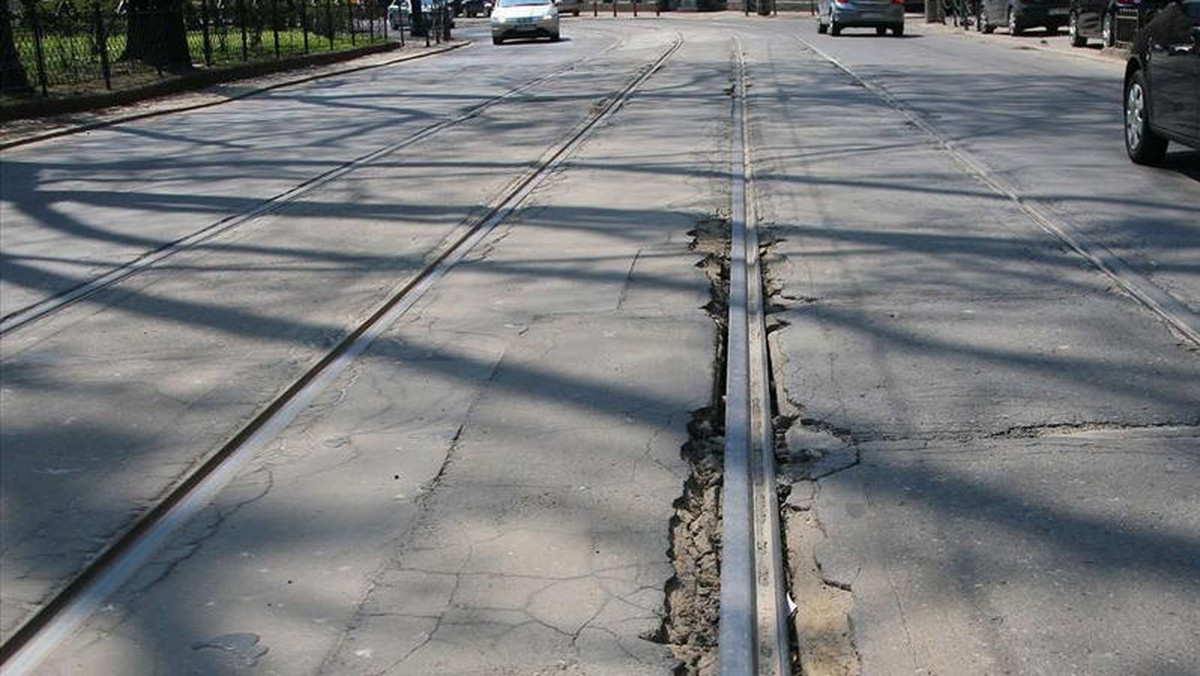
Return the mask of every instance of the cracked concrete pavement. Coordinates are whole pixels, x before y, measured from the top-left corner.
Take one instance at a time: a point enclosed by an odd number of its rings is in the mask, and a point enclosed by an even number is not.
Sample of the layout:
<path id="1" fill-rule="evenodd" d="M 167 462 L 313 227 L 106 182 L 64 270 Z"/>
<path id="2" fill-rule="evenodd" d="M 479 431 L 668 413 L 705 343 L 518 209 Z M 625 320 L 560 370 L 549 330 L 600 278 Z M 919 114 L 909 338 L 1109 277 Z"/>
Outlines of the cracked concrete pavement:
<path id="1" fill-rule="evenodd" d="M 47 662 L 40 673 L 663 674 L 677 666 L 671 647 L 648 640 L 662 625 L 671 517 L 689 467 L 680 456 L 691 412 L 710 403 L 715 348 L 707 279 L 686 234 L 699 222 L 726 215 L 733 36 L 746 48 L 756 207 L 771 240 L 772 345 L 782 436 L 781 469 L 792 484 L 785 506 L 803 666 L 811 674 L 1188 674 L 1200 669 L 1200 359 L 1161 323 L 1037 227 L 1018 206 L 964 171 L 940 146 L 796 38 L 810 39 L 899 100 L 1054 218 L 1067 220 L 1194 309 L 1200 296 L 1195 153 L 1174 153 L 1163 169 L 1132 168 L 1120 154 L 1120 108 L 1098 93 L 1120 80 L 1120 66 L 910 27 L 907 39 L 819 39 L 809 18 L 720 15 L 571 22 L 561 45 L 474 46 L 432 59 L 310 83 L 202 111 L 142 121 L 5 153 L 0 310 L 34 302 L 556 67 L 589 57 L 574 70 L 403 153 L 382 159 L 3 341 L 0 630 L 6 636 L 96 551 L 238 427 L 630 75 L 682 32 L 684 48 L 512 216 L 420 301 Z"/>
<path id="2" fill-rule="evenodd" d="M 970 176 L 933 140 L 899 121 L 893 108 L 783 30 L 768 40 L 747 41 L 760 213 L 777 241 L 768 260 L 781 327 L 771 335 L 782 412 L 794 418 L 782 466 L 795 480 L 787 509 L 798 597 L 801 649 L 814 674 L 1185 674 L 1200 667 L 1200 493 L 1200 359 L 1152 315 L 1044 233 L 1013 204 Z M 1134 262 L 1193 307 L 1200 296 L 1195 276 L 1197 184 L 1177 169 L 1144 172 L 1111 167 L 1120 145 L 1120 107 L 1080 92 L 1119 87 L 1119 67 L 1009 49 L 918 29 L 919 40 L 821 40 L 807 21 L 791 27 L 930 120 L 985 166 Z M 993 88 L 1023 78 L 1032 84 L 1008 97 L 993 95 Z M 1053 99 L 1036 79 L 1049 71 L 1059 80 Z M 971 72 L 971 90 L 952 88 L 958 72 Z M 1061 139 L 1064 115 L 1071 123 L 1071 140 Z"/>
<path id="3" fill-rule="evenodd" d="M 690 412 L 710 402 L 715 329 L 705 310 L 710 288 L 687 235 L 697 222 L 724 208 L 727 192 L 729 43 L 726 35 L 691 37 L 678 55 L 513 216 L 472 252 L 239 477 L 220 498 L 42 668 L 41 673 L 228 673 L 253 666 L 254 673 L 477 674 L 515 673 L 662 674 L 676 661 L 669 647 L 648 639 L 662 623 L 664 588 L 671 575 L 669 523 L 688 468 L 680 456 Z M 656 30 L 643 33 L 633 53 L 644 59 L 663 47 L 672 34 Z M 670 111 L 681 124 L 665 132 L 659 120 Z"/>
<path id="4" fill-rule="evenodd" d="M 106 544 L 221 445 L 418 269 L 441 243 L 455 236 L 548 148 L 582 122 L 596 101 L 620 87 L 657 47 L 598 31 L 580 30 L 573 43 L 551 56 L 516 53 L 511 69 L 499 77 L 480 77 L 448 95 L 440 82 L 451 73 L 482 73 L 489 56 L 471 47 L 426 60 L 308 83 L 204 110 L 145 120 L 4 153 L 4 311 L 48 296 L 282 190 L 290 182 L 302 181 L 544 74 L 547 67 L 591 59 L 547 84 L 494 106 L 464 124 L 357 170 L 39 322 L 3 337 L 3 462 L 0 534 L 0 632 L 5 638 Z M 351 126 L 328 111 L 360 108 L 371 102 Z M 306 135 L 310 152 L 296 152 L 296 134 Z M 592 56 L 619 43 L 630 48 Z"/>

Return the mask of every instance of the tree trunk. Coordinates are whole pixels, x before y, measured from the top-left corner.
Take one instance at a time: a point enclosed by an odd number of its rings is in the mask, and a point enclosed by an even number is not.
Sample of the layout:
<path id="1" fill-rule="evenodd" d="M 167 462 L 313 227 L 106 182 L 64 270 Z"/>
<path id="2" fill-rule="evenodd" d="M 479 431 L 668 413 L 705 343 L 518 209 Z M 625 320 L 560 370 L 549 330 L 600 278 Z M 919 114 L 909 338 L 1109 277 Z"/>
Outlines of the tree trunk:
<path id="1" fill-rule="evenodd" d="M 0 8 L 0 91 L 7 93 L 26 93 L 32 90 L 28 80 L 27 72 L 19 57 L 16 47 L 12 27 L 12 19 L 7 0 L 0 0 L 4 4 Z"/>
<path id="2" fill-rule="evenodd" d="M 187 0 L 131 0 L 128 5 L 127 42 L 124 58 L 139 60 L 167 70 L 177 71 L 190 69 L 192 64 L 187 41 L 182 2 Z"/>

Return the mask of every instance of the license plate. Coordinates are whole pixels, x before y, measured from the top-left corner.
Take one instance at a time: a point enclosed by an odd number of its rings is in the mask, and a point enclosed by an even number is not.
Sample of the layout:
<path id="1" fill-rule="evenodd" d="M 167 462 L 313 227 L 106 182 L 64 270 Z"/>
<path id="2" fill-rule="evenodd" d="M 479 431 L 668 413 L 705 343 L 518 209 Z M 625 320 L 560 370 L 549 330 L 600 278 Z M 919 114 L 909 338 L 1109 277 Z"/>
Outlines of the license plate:
<path id="1" fill-rule="evenodd" d="M 530 25 L 536 23 L 536 18 L 530 17 L 523 17 L 516 20 L 516 25 Z"/>
<path id="2" fill-rule="evenodd" d="M 873 13 L 869 12 L 863 14 L 863 19 L 868 20 L 881 20 L 887 17 L 881 13 Z"/>
<path id="3" fill-rule="evenodd" d="M 1053 8 L 1048 11 L 1051 16 L 1060 16 L 1067 15 L 1069 10 L 1066 8 Z"/>

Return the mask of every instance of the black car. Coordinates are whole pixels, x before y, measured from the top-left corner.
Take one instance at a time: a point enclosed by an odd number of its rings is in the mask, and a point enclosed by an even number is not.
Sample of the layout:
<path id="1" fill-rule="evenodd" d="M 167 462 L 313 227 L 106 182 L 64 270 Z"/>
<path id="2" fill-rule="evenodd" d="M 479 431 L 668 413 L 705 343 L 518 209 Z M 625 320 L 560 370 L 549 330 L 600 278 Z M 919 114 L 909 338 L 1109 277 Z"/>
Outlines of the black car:
<path id="1" fill-rule="evenodd" d="M 1135 37 L 1126 69 L 1124 92 L 1126 149 L 1130 158 L 1139 164 L 1156 164 L 1164 158 L 1168 143 L 1172 141 L 1200 149 L 1200 0 L 1176 0 L 1157 10 L 1153 18 Z"/>
<path id="2" fill-rule="evenodd" d="M 1128 42 L 1133 35 L 1133 31 L 1145 23 L 1153 12 L 1153 3 L 1149 0 L 1071 0 L 1069 30 L 1072 45 L 1076 47 L 1085 47 L 1090 39 L 1099 39 L 1105 47 L 1112 47 L 1119 41 Z M 1131 26 L 1135 28 L 1122 34 L 1121 27 Z"/>
<path id="3" fill-rule="evenodd" d="M 1030 28 L 1041 27 L 1052 33 L 1068 23 L 1070 12 L 1070 0 L 983 0 L 979 5 L 979 11 L 976 20 L 977 29 L 986 33 L 990 33 L 1000 26 L 1007 26 L 1012 35 L 1019 35 Z"/>

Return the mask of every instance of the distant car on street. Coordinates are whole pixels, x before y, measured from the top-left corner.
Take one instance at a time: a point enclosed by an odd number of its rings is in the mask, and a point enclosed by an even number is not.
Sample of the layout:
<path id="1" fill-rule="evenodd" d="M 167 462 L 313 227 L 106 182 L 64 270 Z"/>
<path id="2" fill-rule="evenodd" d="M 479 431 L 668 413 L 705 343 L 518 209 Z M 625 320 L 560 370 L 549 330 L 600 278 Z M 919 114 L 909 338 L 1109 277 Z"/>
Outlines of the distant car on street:
<path id="1" fill-rule="evenodd" d="M 387 6 L 387 15 L 389 24 L 393 30 L 398 30 L 409 25 L 409 0 L 394 0 Z"/>
<path id="2" fill-rule="evenodd" d="M 464 14 L 469 17 L 488 16 L 491 14 L 493 7 L 493 0 L 465 0 L 462 4 L 462 9 Z"/>
<path id="3" fill-rule="evenodd" d="M 818 33 L 827 33 L 837 37 L 844 28 L 874 28 L 877 35 L 884 36 L 889 29 L 896 36 L 902 36 L 904 32 L 905 4 L 903 0 L 818 0 Z"/>
<path id="4" fill-rule="evenodd" d="M 574 16 L 580 16 L 583 5 L 583 0 L 556 0 L 555 4 L 560 14 L 570 13 Z"/>
<path id="5" fill-rule="evenodd" d="M 559 15 L 557 8 L 552 0 L 499 0 L 491 13 L 491 28 L 493 43 L 498 45 L 508 39 L 517 38 L 546 37 L 555 42 L 560 40 Z"/>
<path id="6" fill-rule="evenodd" d="M 1053 33 L 1068 24 L 1070 15 L 1070 0 L 981 0 L 976 25 L 981 32 L 992 33 L 998 26 L 1006 26 L 1012 36 L 1019 35 L 1032 28 L 1042 27 L 1048 32 Z"/>
<path id="7" fill-rule="evenodd" d="M 1126 69 L 1124 96 L 1125 141 L 1128 155 L 1135 162 L 1141 164 L 1157 164 L 1164 159 L 1169 141 L 1200 149 L 1200 0 L 1176 0 L 1157 10 L 1151 20 L 1135 37 Z"/>
<path id="8" fill-rule="evenodd" d="M 1085 47 L 1090 39 L 1100 40 L 1104 47 L 1112 47 L 1118 42 L 1118 20 L 1128 20 L 1135 26 L 1141 26 L 1153 12 L 1153 3 L 1149 0 L 1071 0 L 1068 28 L 1072 46 Z M 1127 42 L 1131 36 L 1127 34 L 1124 38 Z"/>

